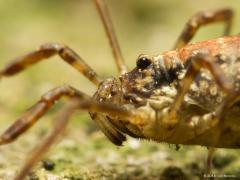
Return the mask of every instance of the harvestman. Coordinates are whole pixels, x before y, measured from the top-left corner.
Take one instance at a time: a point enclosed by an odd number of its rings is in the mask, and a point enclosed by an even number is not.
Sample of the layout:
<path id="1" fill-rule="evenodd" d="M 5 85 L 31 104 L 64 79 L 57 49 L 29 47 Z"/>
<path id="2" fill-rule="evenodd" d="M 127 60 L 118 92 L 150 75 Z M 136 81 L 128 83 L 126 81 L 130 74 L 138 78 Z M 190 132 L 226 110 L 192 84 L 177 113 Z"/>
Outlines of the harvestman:
<path id="1" fill-rule="evenodd" d="M 222 21 L 226 23 L 225 35 L 229 35 L 233 14 L 232 10 L 227 8 L 214 11 L 206 11 L 198 13 L 189 20 L 176 43 L 173 51 L 168 51 L 156 56 L 140 55 L 137 60 L 136 68 L 128 72 L 122 56 L 120 50 L 107 9 L 102 0 L 94 0 L 107 34 L 115 61 L 120 74 L 119 79 L 111 77 L 103 80 L 86 63 L 77 53 L 67 46 L 60 44 L 52 43 L 43 45 L 37 50 L 17 58 L 0 71 L 0 77 L 15 75 L 43 59 L 58 55 L 66 62 L 82 74 L 98 87 L 97 91 L 92 97 L 70 86 L 63 86 L 52 89 L 43 95 L 40 100 L 2 134 L 0 138 L 0 144 L 10 143 L 27 130 L 55 104 L 63 96 L 69 97 L 68 102 L 57 116 L 53 128 L 45 139 L 33 150 L 20 172 L 14 179 L 18 180 L 23 179 L 30 170 L 43 156 L 66 126 L 72 114 L 79 109 L 88 110 L 92 118 L 110 141 L 117 145 L 121 145 L 126 139 L 126 135 L 142 139 L 150 139 L 160 142 L 166 142 L 174 144 L 199 145 L 210 147 L 208 162 L 209 167 L 214 148 L 240 148 L 240 120 L 239 99 L 240 75 L 240 36 L 227 36 L 194 44 L 187 45 L 200 27 L 210 23 Z"/>

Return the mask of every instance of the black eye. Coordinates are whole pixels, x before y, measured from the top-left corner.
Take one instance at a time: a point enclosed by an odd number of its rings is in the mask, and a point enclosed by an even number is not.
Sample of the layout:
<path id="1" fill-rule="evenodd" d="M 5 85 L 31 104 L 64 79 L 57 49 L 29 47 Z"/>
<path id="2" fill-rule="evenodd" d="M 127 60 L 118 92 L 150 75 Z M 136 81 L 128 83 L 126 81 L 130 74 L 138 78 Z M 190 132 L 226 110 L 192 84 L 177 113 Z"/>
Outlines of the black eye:
<path id="1" fill-rule="evenodd" d="M 139 57 L 137 61 L 137 68 L 142 70 L 147 68 L 151 63 L 151 59 L 147 57 Z"/>

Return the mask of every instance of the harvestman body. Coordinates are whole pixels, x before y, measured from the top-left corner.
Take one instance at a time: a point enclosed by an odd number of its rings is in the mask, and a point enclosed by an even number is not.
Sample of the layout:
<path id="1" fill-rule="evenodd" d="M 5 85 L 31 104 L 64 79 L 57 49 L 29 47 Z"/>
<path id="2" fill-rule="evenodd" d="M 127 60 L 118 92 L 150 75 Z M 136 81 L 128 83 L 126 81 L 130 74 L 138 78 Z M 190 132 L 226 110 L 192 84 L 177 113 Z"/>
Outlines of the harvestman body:
<path id="1" fill-rule="evenodd" d="M 92 118 L 110 141 L 117 145 L 121 145 L 127 135 L 137 138 L 154 140 L 158 142 L 165 142 L 174 144 L 201 145 L 214 148 L 240 148 L 240 108 L 239 104 L 240 74 L 240 36 L 227 36 L 194 44 L 187 45 L 200 26 L 214 22 L 222 21 L 226 23 L 225 35 L 229 35 L 233 14 L 230 9 L 223 9 L 215 11 L 209 11 L 198 13 L 191 18 L 177 41 L 173 51 L 168 51 L 156 56 L 140 55 L 137 60 L 136 68 L 128 72 L 123 60 L 106 7 L 101 0 L 94 0 L 104 25 L 121 78 L 108 78 L 103 80 L 69 47 L 55 43 L 42 45 L 39 49 L 14 60 L 0 72 L 0 77 L 15 75 L 31 65 L 57 54 L 66 62 L 81 73 L 98 87 L 97 92 L 92 97 L 70 86 L 58 87 L 49 91 L 27 112 L 3 133 L 0 138 L 0 144 L 6 144 L 11 142 L 28 129 L 58 101 L 61 97 L 66 96 L 70 98 L 68 103 L 57 116 L 52 130 L 44 141 L 36 147 L 15 179 L 19 180 L 24 178 L 31 168 L 43 155 L 66 126 L 72 114 L 79 109 L 85 109 L 89 111 Z M 210 161 L 213 150 L 208 157 Z"/>

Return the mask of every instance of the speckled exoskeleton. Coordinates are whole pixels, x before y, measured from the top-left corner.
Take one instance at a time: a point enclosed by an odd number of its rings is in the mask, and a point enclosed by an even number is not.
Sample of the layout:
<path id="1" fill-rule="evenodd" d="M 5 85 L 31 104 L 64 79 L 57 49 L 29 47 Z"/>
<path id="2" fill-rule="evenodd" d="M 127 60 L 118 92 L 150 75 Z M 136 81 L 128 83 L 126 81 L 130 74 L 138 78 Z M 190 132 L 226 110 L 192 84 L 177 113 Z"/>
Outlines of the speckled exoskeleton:
<path id="1" fill-rule="evenodd" d="M 141 55 L 137 58 L 136 67 L 129 72 L 124 63 L 106 7 L 101 0 L 94 0 L 104 25 L 120 75 L 119 79 L 113 77 L 102 79 L 70 48 L 61 44 L 53 43 L 42 45 L 39 49 L 16 59 L 0 71 L 0 77 L 11 76 L 16 74 L 36 63 L 57 54 L 66 62 L 81 73 L 99 88 L 92 97 L 70 86 L 58 87 L 49 91 L 19 119 L 0 136 L 0 144 L 6 144 L 11 142 L 28 129 L 58 101 L 63 96 L 69 97 L 69 102 L 58 115 L 52 130 L 48 136 L 31 154 L 16 179 L 22 179 L 49 148 L 57 137 L 64 129 L 74 111 L 81 109 L 88 110 L 92 118 L 110 141 L 117 145 L 121 145 L 126 139 L 126 135 L 136 138 L 153 140 L 159 142 L 165 142 L 173 144 L 200 145 L 215 148 L 240 148 L 240 103 L 239 99 L 240 83 L 240 36 L 228 36 L 232 21 L 233 14 L 232 10 L 227 8 L 214 11 L 206 11 L 198 13 L 191 18 L 177 41 L 173 50 L 155 56 Z M 219 21 L 226 22 L 225 37 L 192 44 L 188 44 L 200 26 Z"/>

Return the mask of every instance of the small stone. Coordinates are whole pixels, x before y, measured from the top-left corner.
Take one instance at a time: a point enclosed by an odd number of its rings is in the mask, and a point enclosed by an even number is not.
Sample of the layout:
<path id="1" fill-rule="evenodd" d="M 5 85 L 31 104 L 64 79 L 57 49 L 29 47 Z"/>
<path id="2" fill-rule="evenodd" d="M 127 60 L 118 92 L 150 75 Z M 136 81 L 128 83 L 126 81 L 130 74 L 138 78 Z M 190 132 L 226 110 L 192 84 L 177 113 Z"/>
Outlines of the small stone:
<path id="1" fill-rule="evenodd" d="M 43 160 L 42 163 L 42 165 L 45 170 L 52 171 L 54 169 L 55 165 L 55 163 L 49 160 Z"/>

